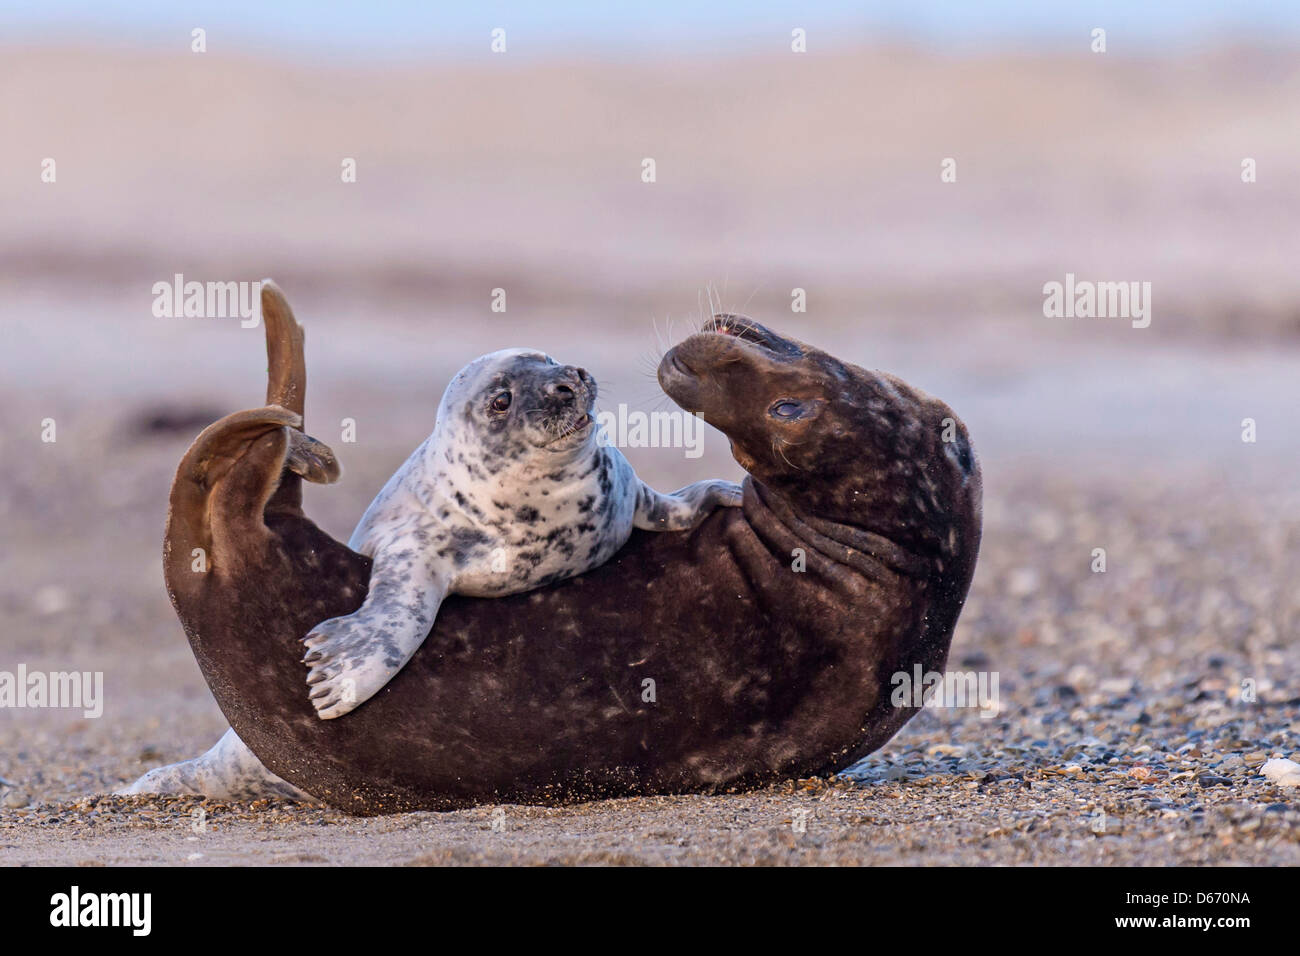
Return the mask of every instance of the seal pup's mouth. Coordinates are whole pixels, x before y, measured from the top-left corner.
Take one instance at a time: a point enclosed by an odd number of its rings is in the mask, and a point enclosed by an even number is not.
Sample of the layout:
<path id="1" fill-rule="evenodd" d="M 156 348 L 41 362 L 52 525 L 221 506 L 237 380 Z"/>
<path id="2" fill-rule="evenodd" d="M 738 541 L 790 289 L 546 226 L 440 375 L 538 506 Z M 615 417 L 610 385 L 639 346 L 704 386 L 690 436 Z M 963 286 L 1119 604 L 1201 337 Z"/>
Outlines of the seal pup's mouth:
<path id="1" fill-rule="evenodd" d="M 589 412 L 584 412 L 562 428 L 553 440 L 547 444 L 554 444 L 582 432 L 588 431 L 594 424 L 594 420 Z"/>
<path id="2" fill-rule="evenodd" d="M 594 411 L 595 396 L 593 390 L 587 393 L 585 403 L 575 408 L 549 410 L 539 424 L 548 437 L 540 443 L 540 447 L 553 451 L 570 450 L 584 444 L 596 426 Z"/>

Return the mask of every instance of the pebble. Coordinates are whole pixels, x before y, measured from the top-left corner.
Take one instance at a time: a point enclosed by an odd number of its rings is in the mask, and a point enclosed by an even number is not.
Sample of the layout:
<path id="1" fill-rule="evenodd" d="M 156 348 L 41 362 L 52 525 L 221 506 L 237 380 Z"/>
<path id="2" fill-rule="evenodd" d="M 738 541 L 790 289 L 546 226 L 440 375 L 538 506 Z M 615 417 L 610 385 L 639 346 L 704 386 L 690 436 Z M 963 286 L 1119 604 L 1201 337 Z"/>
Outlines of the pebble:
<path id="1" fill-rule="evenodd" d="M 1263 764 L 1260 771 L 1263 776 L 1277 786 L 1285 788 L 1293 788 L 1300 787 L 1300 764 L 1286 758 L 1274 758 Z"/>
<path id="2" fill-rule="evenodd" d="M 1027 597 L 1039 589 L 1039 576 L 1037 571 L 1031 568 L 1019 568 L 1012 571 L 1008 576 L 1006 589 L 1008 594 L 1013 597 Z"/>
<path id="3" fill-rule="evenodd" d="M 944 744 L 930 747 L 927 752 L 928 756 L 963 757 L 967 751 L 964 747 Z"/>

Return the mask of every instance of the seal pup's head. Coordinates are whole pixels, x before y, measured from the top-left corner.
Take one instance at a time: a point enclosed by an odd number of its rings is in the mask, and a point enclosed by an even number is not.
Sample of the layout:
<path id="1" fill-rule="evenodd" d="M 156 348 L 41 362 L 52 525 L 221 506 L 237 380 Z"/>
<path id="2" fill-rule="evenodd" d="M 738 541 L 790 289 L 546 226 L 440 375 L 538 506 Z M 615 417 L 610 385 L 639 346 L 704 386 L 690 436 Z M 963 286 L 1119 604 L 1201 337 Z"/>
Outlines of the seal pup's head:
<path id="1" fill-rule="evenodd" d="M 938 556 L 957 553 L 966 534 L 979 534 L 980 470 L 964 425 L 947 405 L 892 376 L 852 366 L 806 344 L 779 335 L 743 316 L 722 313 L 665 355 L 657 372 L 663 390 L 684 409 L 697 413 L 729 437 L 733 456 L 752 476 L 805 513 L 881 533 L 897 543 Z"/>
<path id="2" fill-rule="evenodd" d="M 438 411 L 439 426 L 460 434 L 463 430 L 493 461 L 510 462 L 541 452 L 558 455 L 579 451 L 593 438 L 596 423 L 592 413 L 597 394 L 597 384 L 584 368 L 559 364 L 547 354 L 533 349 L 506 349 L 480 356 L 460 371 L 447 386 Z"/>

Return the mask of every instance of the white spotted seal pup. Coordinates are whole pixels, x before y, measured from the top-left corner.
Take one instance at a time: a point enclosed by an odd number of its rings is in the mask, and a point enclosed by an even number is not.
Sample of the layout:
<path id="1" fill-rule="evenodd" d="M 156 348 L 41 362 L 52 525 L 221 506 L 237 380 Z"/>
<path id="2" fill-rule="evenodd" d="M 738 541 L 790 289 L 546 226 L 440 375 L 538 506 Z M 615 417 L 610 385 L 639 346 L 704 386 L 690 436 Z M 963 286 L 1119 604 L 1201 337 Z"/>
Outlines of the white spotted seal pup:
<path id="1" fill-rule="evenodd" d="M 667 496 L 642 483 L 622 454 L 602 440 L 592 414 L 597 386 L 585 369 L 561 365 L 543 352 L 511 348 L 477 358 L 454 376 L 441 401 L 432 433 L 399 468 L 365 512 L 348 545 L 373 559 L 368 596 L 355 613 L 321 622 L 304 639 L 311 702 L 322 720 L 343 716 L 375 694 L 404 666 L 426 637 L 444 599 L 450 593 L 490 598 L 530 590 L 585 572 L 605 562 L 626 543 L 634 527 L 652 530 L 688 530 L 719 506 L 741 504 L 740 486 L 723 480 L 699 481 Z"/>

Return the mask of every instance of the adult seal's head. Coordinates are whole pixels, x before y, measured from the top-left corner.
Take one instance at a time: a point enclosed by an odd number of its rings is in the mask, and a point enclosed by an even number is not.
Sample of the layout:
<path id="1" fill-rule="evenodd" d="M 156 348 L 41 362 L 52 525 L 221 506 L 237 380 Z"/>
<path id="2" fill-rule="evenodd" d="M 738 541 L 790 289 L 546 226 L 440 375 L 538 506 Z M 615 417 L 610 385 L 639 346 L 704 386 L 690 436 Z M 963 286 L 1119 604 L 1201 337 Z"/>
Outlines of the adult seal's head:
<path id="1" fill-rule="evenodd" d="M 333 478 L 326 449 L 299 442 L 304 374 L 300 334 L 285 309 L 267 325 L 271 376 L 267 407 L 231 416 L 208 429 L 183 460 L 173 488 L 165 567 L 173 599 L 205 677 L 234 730 L 272 774 L 320 799 L 357 813 L 449 808 L 487 801 L 551 803 L 606 796 L 733 789 L 843 768 L 885 742 L 917 709 L 890 701 L 893 674 L 941 670 L 974 567 L 980 527 L 980 476 L 963 426 L 947 407 L 887 375 L 865 371 L 737 317 L 722 317 L 666 355 L 661 377 L 668 394 L 724 431 L 747 470 L 743 506 L 716 511 L 690 532 L 637 531 L 610 561 L 578 577 L 523 594 L 491 599 L 449 597 L 419 650 L 379 693 L 341 720 L 318 721 L 304 693 L 300 640 L 318 622 L 357 610 L 370 580 L 370 563 L 317 528 L 301 511 L 300 480 Z M 195 547 L 213 556 L 207 574 L 194 571 Z"/>
<path id="2" fill-rule="evenodd" d="M 804 515 L 871 531 L 914 557 L 929 562 L 934 573 L 968 574 L 973 564 L 981 529 L 981 476 L 966 428 L 947 405 L 890 375 L 849 365 L 818 349 L 775 334 L 744 316 L 718 315 L 697 334 L 670 350 L 659 364 L 660 385 L 681 407 L 696 413 L 728 436 L 735 460 L 774 495 Z"/>

